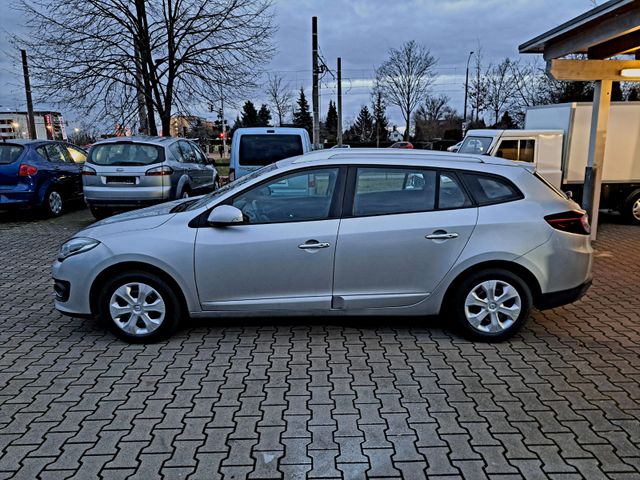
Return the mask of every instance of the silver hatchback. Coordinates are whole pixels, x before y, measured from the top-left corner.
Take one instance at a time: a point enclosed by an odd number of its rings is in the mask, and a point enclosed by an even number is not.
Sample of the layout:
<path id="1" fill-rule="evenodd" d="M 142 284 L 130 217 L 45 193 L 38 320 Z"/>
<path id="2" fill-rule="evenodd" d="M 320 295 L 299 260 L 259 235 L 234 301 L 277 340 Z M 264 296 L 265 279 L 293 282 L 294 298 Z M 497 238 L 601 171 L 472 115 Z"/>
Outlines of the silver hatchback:
<path id="1" fill-rule="evenodd" d="M 209 192 L 217 188 L 218 175 L 214 165 L 196 144 L 185 139 L 168 137 L 116 137 L 98 142 L 92 146 L 83 170 L 83 184 L 85 200 L 96 218 L 103 218 L 120 209 L 135 208 L 178 198 L 184 198 Z"/>
<path id="2" fill-rule="evenodd" d="M 493 157 L 384 149 L 323 150 L 269 165 L 201 198 L 181 200 L 111 217 L 78 233 L 63 245 L 53 268 L 57 310 L 72 316 L 97 316 L 120 338 L 133 342 L 150 342 L 169 335 L 184 317 L 315 315 L 445 315 L 450 324 L 470 338 L 487 341 L 504 340 L 519 331 L 533 307 L 550 308 L 578 300 L 590 286 L 592 254 L 587 218 L 583 210 L 524 164 Z"/>

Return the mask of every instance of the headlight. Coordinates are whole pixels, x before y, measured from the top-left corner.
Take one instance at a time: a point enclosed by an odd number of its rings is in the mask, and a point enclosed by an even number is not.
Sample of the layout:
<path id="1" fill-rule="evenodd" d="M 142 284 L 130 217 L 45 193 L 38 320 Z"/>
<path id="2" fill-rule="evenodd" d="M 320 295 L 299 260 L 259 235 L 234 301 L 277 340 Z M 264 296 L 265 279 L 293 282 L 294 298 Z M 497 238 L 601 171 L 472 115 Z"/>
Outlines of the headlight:
<path id="1" fill-rule="evenodd" d="M 63 244 L 60 249 L 58 256 L 58 260 L 62 261 L 70 256 L 85 252 L 90 250 L 96 247 L 100 242 L 91 238 L 77 237 L 78 238 L 73 238 Z"/>

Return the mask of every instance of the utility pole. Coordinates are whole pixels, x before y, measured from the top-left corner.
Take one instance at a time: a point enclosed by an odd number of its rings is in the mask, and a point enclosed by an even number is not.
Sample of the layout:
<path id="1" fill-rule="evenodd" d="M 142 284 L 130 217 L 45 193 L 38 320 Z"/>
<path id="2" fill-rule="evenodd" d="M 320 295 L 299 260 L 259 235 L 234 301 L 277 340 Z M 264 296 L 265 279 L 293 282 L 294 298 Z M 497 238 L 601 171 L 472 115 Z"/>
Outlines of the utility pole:
<path id="1" fill-rule="evenodd" d="M 222 137 L 223 143 L 223 153 L 225 157 L 227 154 L 227 146 L 226 129 L 226 125 L 224 115 L 224 99 L 222 87 L 220 87 L 221 97 L 220 95 L 221 101 L 221 107 L 220 112 L 222 127 L 223 139 Z"/>
<path id="2" fill-rule="evenodd" d="M 339 56 L 337 59 L 337 145 L 342 147 L 342 96 L 341 73 L 341 59 Z"/>
<path id="3" fill-rule="evenodd" d="M 320 141 L 319 134 L 319 77 L 318 54 L 318 42 L 317 21 L 317 17 L 313 15 L 312 20 L 312 98 L 313 120 L 313 144 L 315 149 L 319 148 Z"/>
<path id="4" fill-rule="evenodd" d="M 471 57 L 474 53 L 472 50 L 469 54 L 466 66 L 466 72 L 465 89 L 464 106 L 463 123 L 466 123 L 467 119 L 467 105 L 468 93 L 469 71 L 469 65 Z"/>
<path id="5" fill-rule="evenodd" d="M 25 88 L 27 105 L 29 129 L 30 139 L 37 139 L 36 133 L 32 97 L 31 90 L 29 73 L 28 69 L 27 56 L 26 50 L 21 49 L 22 62 L 23 68 Z"/>

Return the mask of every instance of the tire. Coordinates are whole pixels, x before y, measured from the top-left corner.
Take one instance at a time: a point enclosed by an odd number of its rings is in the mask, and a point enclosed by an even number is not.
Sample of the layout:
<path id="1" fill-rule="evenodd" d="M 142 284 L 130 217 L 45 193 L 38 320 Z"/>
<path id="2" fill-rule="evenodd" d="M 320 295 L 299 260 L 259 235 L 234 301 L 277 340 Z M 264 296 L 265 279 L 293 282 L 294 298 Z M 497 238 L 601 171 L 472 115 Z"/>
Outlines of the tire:
<path id="1" fill-rule="evenodd" d="M 96 220 L 100 220 L 106 218 L 114 214 L 113 210 L 107 208 L 103 208 L 91 206 L 89 208 L 91 212 L 91 213 Z"/>
<path id="2" fill-rule="evenodd" d="M 510 338 L 520 330 L 530 315 L 532 303 L 532 291 L 520 277 L 509 271 L 497 268 L 472 273 L 455 286 L 451 296 L 448 310 L 454 321 L 456 329 L 468 339 L 487 342 L 498 342 Z M 495 301 L 491 301 L 491 291 L 492 287 Z M 504 295 L 510 295 L 504 298 L 501 303 L 500 298 Z"/>
<path id="3" fill-rule="evenodd" d="M 157 275 L 142 271 L 134 271 L 119 274 L 109 280 L 100 290 L 98 301 L 98 317 L 108 329 L 121 339 L 129 343 L 152 343 L 169 337 L 176 329 L 181 319 L 182 311 L 180 301 L 169 284 Z M 121 309 L 119 314 L 117 307 Z M 134 324 L 131 320 L 137 320 Z"/>
<path id="4" fill-rule="evenodd" d="M 58 189 L 54 187 L 52 187 L 46 192 L 42 206 L 43 212 L 47 217 L 56 217 L 61 216 L 65 209 L 65 203 L 62 195 Z"/>
<path id="5" fill-rule="evenodd" d="M 220 187 L 220 182 L 219 177 L 216 177 L 214 181 L 213 190 L 213 191 L 217 191 Z"/>
<path id="6" fill-rule="evenodd" d="M 636 225 L 640 225 L 640 192 L 631 198 L 625 205 L 624 211 L 622 213 L 629 223 Z"/>
<path id="7" fill-rule="evenodd" d="M 185 199 L 190 198 L 191 194 L 191 192 L 188 186 L 185 186 L 182 191 L 179 198 L 181 199 Z"/>

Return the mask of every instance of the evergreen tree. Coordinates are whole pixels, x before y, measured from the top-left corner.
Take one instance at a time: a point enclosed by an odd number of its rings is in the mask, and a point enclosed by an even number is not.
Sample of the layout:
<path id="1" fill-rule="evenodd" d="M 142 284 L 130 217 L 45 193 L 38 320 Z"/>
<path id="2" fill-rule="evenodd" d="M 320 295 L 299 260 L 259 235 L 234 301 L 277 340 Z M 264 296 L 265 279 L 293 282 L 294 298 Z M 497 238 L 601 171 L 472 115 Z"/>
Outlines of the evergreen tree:
<path id="1" fill-rule="evenodd" d="M 262 104 L 260 109 L 257 114 L 258 126 L 265 127 L 271 126 L 271 122 L 272 118 L 271 113 L 266 104 Z"/>
<path id="2" fill-rule="evenodd" d="M 241 113 L 239 126 L 244 127 L 254 127 L 259 126 L 258 113 L 254 105 L 251 101 L 246 101 L 244 105 Z"/>
<path id="3" fill-rule="evenodd" d="M 313 120 L 311 114 L 309 110 L 309 105 L 306 99 L 303 88 L 301 88 L 299 97 L 297 101 L 297 108 L 293 114 L 293 127 L 304 128 L 308 131 L 309 135 L 312 135 L 313 125 Z"/>
<path id="4" fill-rule="evenodd" d="M 371 141 L 374 137 L 374 118 L 369 111 L 368 107 L 365 104 L 361 109 L 354 123 L 353 127 L 353 132 L 361 142 L 367 142 Z"/>
<path id="5" fill-rule="evenodd" d="M 335 142 L 337 139 L 337 132 L 338 122 L 337 111 L 335 103 L 330 99 L 326 119 L 326 128 L 328 140 L 331 142 Z"/>
<path id="6" fill-rule="evenodd" d="M 386 114 L 386 105 L 381 90 L 377 88 L 373 91 L 372 100 L 372 108 L 374 123 L 373 131 L 376 142 L 376 146 L 379 146 L 379 143 L 387 141 L 388 137 L 388 131 L 389 123 Z"/>

